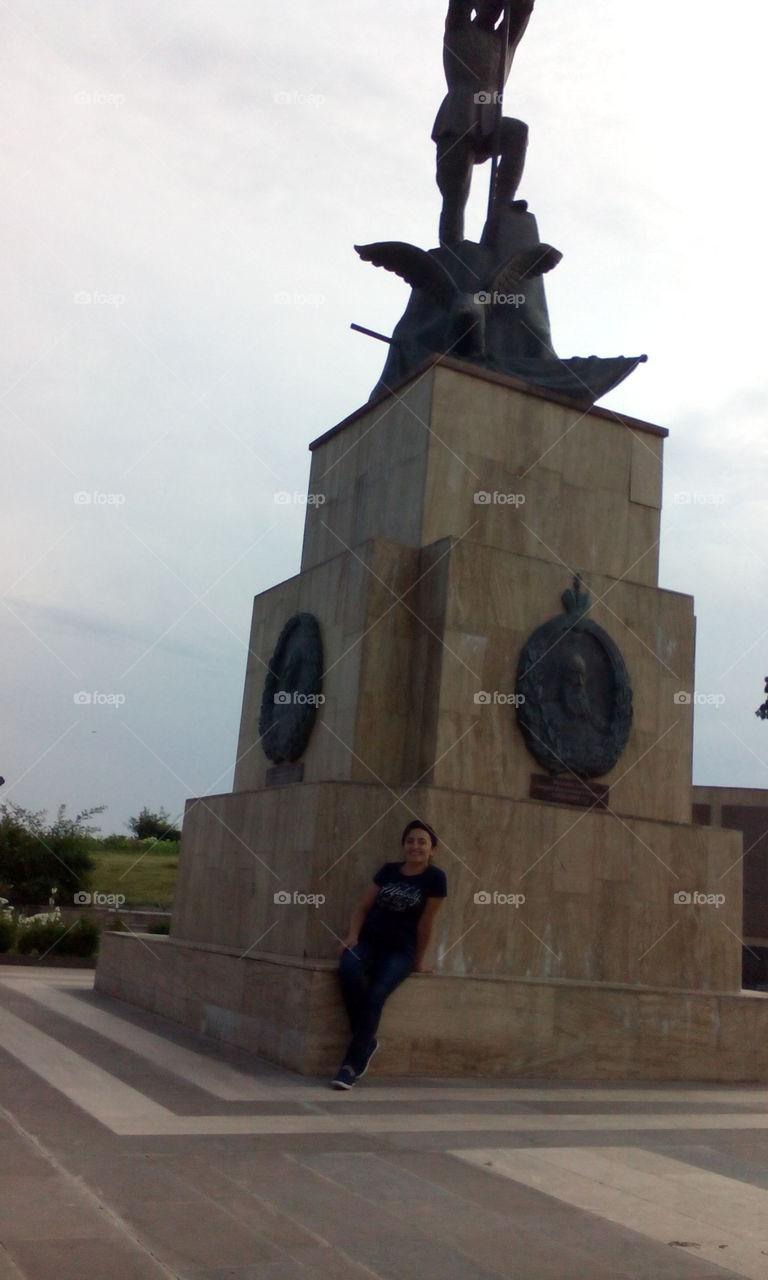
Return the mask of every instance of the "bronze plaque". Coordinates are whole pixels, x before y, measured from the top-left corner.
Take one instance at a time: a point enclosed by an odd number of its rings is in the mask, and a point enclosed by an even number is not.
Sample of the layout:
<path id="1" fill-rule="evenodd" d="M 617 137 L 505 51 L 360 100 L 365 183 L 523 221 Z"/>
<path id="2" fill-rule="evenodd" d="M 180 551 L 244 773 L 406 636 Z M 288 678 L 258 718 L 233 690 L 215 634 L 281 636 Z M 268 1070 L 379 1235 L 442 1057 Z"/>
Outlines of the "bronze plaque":
<path id="1" fill-rule="evenodd" d="M 554 803 L 608 809 L 609 788 L 607 785 L 594 782 L 588 782 L 572 776 L 531 775 L 529 797 Z"/>
<path id="2" fill-rule="evenodd" d="M 304 771 L 303 761 L 298 763 L 276 765 L 267 769 L 265 782 L 267 787 L 280 786 L 303 781 Z"/>

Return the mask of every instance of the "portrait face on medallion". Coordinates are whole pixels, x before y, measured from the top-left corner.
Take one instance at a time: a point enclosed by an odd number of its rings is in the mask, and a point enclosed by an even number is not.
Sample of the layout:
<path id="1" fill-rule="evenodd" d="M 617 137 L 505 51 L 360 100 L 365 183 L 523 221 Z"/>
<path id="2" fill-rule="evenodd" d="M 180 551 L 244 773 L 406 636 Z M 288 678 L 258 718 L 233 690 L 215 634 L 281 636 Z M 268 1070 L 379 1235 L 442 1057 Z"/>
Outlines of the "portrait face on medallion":
<path id="1" fill-rule="evenodd" d="M 260 743 L 268 758 L 278 765 L 299 760 L 306 750 L 320 705 L 324 701 L 322 693 L 323 649 L 319 623 L 314 614 L 298 613 L 290 618 L 283 628 L 270 661 L 262 695 L 259 728 Z"/>
<path id="2" fill-rule="evenodd" d="M 552 774 L 573 773 L 586 778 L 601 777 L 612 769 L 626 746 L 632 722 L 632 690 L 622 655 L 608 633 L 586 616 L 588 599 L 579 588 L 575 591 L 564 594 L 566 613 L 539 627 L 529 638 L 520 656 L 517 681 L 518 721 L 532 756 Z"/>

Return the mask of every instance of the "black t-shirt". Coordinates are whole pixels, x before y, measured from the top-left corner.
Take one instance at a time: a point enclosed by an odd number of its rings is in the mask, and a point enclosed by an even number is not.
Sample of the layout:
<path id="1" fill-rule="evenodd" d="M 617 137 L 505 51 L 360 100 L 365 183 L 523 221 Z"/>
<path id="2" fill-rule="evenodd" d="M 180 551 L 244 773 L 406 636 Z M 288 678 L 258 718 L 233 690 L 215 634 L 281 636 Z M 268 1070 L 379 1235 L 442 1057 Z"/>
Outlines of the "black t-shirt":
<path id="1" fill-rule="evenodd" d="M 447 894 L 446 873 L 431 864 L 419 875 L 409 876 L 402 874 L 403 863 L 385 863 L 372 878 L 379 889 L 376 900 L 367 915 L 359 935 L 360 940 L 388 950 L 415 951 L 417 946 L 417 927 L 428 898 L 445 898 Z"/>

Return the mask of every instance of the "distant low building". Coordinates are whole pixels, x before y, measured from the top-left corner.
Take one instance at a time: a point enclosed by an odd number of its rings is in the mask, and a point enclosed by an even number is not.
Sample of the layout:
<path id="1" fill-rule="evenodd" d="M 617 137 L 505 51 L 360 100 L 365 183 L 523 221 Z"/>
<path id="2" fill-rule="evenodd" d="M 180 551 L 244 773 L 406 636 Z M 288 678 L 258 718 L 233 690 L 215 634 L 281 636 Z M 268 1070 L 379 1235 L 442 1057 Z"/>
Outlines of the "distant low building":
<path id="1" fill-rule="evenodd" d="M 694 786 L 693 791 L 693 821 L 702 825 L 713 826 L 742 831 L 743 836 L 743 903 L 744 985 L 749 987 L 768 986 L 768 789 Z"/>

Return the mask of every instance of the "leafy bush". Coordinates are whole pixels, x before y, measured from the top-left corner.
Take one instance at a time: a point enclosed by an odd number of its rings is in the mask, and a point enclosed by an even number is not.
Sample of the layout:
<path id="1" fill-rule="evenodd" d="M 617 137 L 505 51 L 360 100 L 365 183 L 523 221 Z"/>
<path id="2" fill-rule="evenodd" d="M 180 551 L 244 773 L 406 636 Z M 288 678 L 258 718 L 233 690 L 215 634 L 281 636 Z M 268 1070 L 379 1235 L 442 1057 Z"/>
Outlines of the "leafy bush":
<path id="1" fill-rule="evenodd" d="M 100 843 L 102 850 L 115 851 L 128 851 L 136 848 L 136 837 L 119 834 L 112 834 L 101 839 Z"/>
<path id="2" fill-rule="evenodd" d="M 16 938 L 16 925 L 15 918 L 12 911 L 4 910 L 8 899 L 0 898 L 0 954 L 5 953 L 12 949 Z"/>
<path id="3" fill-rule="evenodd" d="M 85 958 L 94 955 L 98 948 L 100 932 L 98 923 L 92 917 L 82 916 L 70 930 L 64 934 L 56 945 L 56 951 L 60 954 L 77 956 Z"/>
<path id="4" fill-rule="evenodd" d="M 36 952 L 41 957 L 54 951 L 59 955 L 90 956 L 97 950 L 99 938 L 99 926 L 93 918 L 83 916 L 70 927 L 61 918 L 59 911 L 57 907 L 52 911 L 25 918 L 20 916 L 17 923 L 16 948 L 19 954 L 28 955 Z"/>
<path id="5" fill-rule="evenodd" d="M 139 840 L 152 839 L 163 840 L 179 840 L 181 836 L 180 830 L 174 825 L 170 815 L 162 807 L 158 813 L 151 812 L 145 805 L 138 816 L 129 818 L 127 825 Z"/>
<path id="6" fill-rule="evenodd" d="M 56 909 L 49 913 L 43 913 L 29 917 L 19 917 L 17 923 L 17 933 L 16 948 L 19 954 L 29 954 L 36 952 L 41 956 L 53 948 L 67 928 L 61 920 L 59 911 Z"/>
<path id="7" fill-rule="evenodd" d="M 47 822 L 45 813 L 34 813 L 12 803 L 0 805 L 0 888 L 14 904 L 49 902 L 57 893 L 62 901 L 72 901 L 74 894 L 88 883 L 93 867 L 92 849 L 97 845 L 88 819 L 103 811 L 104 806 L 81 812 L 74 818 L 68 818 L 62 804 L 54 822 Z"/>

